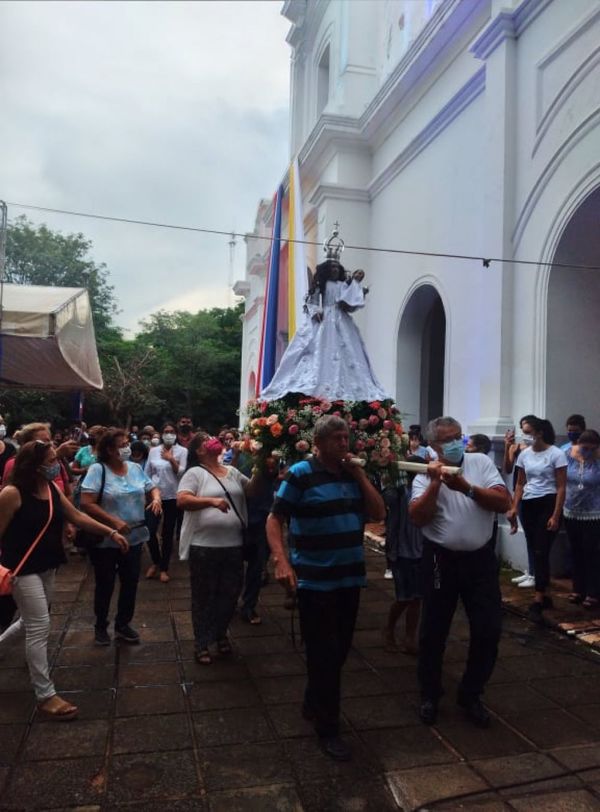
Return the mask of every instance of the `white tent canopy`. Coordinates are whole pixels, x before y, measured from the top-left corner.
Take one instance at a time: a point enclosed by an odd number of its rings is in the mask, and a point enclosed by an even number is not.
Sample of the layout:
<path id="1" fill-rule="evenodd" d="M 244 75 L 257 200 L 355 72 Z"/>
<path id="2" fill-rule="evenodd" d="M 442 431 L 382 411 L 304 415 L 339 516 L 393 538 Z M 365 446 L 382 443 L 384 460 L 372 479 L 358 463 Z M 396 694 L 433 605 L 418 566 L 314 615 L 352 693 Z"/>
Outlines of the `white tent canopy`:
<path id="1" fill-rule="evenodd" d="M 91 309 L 87 291 L 82 288 L 67 288 L 4 284 L 2 292 L 2 308 L 0 312 L 0 386 L 14 386 L 49 389 L 102 389 L 103 383 L 97 352 Z"/>

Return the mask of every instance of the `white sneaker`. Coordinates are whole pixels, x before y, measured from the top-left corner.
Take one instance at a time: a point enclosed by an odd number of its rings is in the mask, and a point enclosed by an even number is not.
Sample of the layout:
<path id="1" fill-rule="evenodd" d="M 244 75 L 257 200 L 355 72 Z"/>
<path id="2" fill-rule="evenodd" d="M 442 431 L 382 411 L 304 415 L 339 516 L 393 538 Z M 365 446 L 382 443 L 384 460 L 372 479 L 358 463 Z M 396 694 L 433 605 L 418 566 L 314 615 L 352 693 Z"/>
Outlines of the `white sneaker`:
<path id="1" fill-rule="evenodd" d="M 393 574 L 391 570 L 387 568 L 384 574 L 384 579 L 393 579 Z"/>
<path id="2" fill-rule="evenodd" d="M 520 582 L 518 585 L 519 588 L 530 588 L 535 586 L 535 580 L 534 576 L 528 574 L 527 578 Z"/>
<path id="3" fill-rule="evenodd" d="M 527 572 L 511 579 L 511 582 L 515 584 L 519 584 L 531 576 Z"/>

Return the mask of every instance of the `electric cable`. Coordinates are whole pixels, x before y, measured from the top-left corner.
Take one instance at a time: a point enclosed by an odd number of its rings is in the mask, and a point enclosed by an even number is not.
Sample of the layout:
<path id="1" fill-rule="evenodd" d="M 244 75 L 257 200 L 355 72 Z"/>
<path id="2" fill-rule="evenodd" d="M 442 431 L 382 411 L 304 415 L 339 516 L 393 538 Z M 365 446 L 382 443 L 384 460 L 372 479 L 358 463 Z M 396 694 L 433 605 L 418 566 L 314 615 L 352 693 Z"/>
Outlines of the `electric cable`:
<path id="1" fill-rule="evenodd" d="M 268 236 L 258 236 L 248 233 L 202 227 L 190 226 L 82 212 L 13 202 L 9 202 L 8 205 L 24 209 L 119 223 L 221 236 L 245 238 L 249 236 L 254 239 L 291 244 L 300 244 L 320 247 L 321 243 L 316 241 L 291 239 L 282 237 Z M 355 245 L 346 243 L 344 248 L 360 251 L 367 251 L 379 253 L 481 262 L 485 268 L 489 268 L 491 263 L 560 268 L 575 270 L 583 270 L 600 271 L 600 265 L 590 265 L 572 264 L 497 257 L 424 251 L 361 245 Z"/>

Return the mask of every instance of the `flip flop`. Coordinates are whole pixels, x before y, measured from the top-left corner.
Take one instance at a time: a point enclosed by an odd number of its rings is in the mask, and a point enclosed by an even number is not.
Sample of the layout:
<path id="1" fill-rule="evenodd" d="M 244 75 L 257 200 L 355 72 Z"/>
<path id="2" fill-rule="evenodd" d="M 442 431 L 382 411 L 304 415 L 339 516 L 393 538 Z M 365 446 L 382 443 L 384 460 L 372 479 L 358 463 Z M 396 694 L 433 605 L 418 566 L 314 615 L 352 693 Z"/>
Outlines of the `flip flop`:
<path id="1" fill-rule="evenodd" d="M 194 655 L 195 662 L 202 665 L 208 665 L 212 664 L 212 657 L 208 649 L 205 649 L 200 651 L 196 651 Z"/>
<path id="2" fill-rule="evenodd" d="M 42 716 L 53 721 L 69 721 L 75 719 L 78 715 L 79 711 L 77 707 L 61 699 L 61 704 L 53 708 L 44 707 L 48 704 L 49 700 L 45 700 L 37 705 L 37 712 Z M 48 698 L 53 699 L 54 697 Z"/>

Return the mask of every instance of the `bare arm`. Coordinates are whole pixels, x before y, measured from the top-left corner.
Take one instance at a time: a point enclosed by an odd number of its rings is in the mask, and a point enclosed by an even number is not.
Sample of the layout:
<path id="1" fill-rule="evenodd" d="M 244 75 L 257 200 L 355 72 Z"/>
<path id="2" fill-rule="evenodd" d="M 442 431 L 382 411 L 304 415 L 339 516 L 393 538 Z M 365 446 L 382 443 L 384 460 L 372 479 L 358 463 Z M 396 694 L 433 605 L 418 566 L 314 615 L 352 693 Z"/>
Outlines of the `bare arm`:
<path id="1" fill-rule="evenodd" d="M 548 530 L 555 531 L 559 529 L 566 493 L 567 467 L 555 469 L 555 474 L 557 490 L 554 510 L 553 514 L 549 520 L 547 526 Z"/>
<path id="2" fill-rule="evenodd" d="M 21 499 L 20 494 L 17 488 L 7 484 L 0 493 L 0 539 L 2 538 L 14 516 L 21 506 Z"/>
<path id="3" fill-rule="evenodd" d="M 215 508 L 225 513 L 230 509 L 230 503 L 224 498 L 201 497 L 195 496 L 191 491 L 180 491 L 177 495 L 177 507 L 182 510 L 193 511 L 201 510 L 209 508 Z"/>
<path id="4" fill-rule="evenodd" d="M 296 575 L 290 564 L 285 550 L 283 530 L 285 520 L 283 516 L 276 514 L 270 513 L 267 519 L 266 526 L 267 539 L 272 555 L 275 566 L 275 576 L 277 581 L 289 592 L 294 592 L 297 588 L 297 580 Z"/>
<path id="5" fill-rule="evenodd" d="M 97 521 L 81 511 L 76 509 L 72 503 L 67 499 L 65 495 L 59 492 L 62 507 L 66 520 L 80 528 L 92 534 L 102 536 L 110 536 L 111 539 L 118 543 L 120 548 L 125 552 L 129 547 L 127 539 L 114 528 L 109 525 Z"/>

